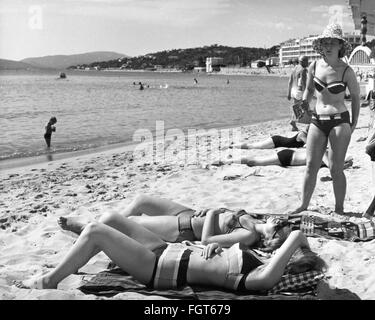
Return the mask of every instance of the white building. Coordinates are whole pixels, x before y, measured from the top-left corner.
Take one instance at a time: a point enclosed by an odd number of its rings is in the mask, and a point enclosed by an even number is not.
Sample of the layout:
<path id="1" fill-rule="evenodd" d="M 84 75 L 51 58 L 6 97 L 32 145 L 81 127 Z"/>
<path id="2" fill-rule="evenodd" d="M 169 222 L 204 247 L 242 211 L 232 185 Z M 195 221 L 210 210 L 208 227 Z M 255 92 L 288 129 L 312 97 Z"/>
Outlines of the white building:
<path id="1" fill-rule="evenodd" d="M 223 65 L 223 58 L 219 57 L 207 57 L 206 60 L 206 72 L 209 73 L 215 71 L 219 71 L 221 66 Z"/>
<path id="2" fill-rule="evenodd" d="M 292 39 L 284 42 L 280 44 L 279 57 L 280 61 L 280 65 L 288 64 L 291 60 L 298 59 L 299 55 L 304 55 L 308 57 L 310 62 L 311 62 L 320 58 L 320 55 L 313 49 L 312 44 L 313 40 L 318 36 L 310 36 L 305 38 L 299 39 Z M 361 42 L 361 38 L 360 31 L 358 30 L 352 33 L 345 33 L 344 38 L 351 44 L 352 48 L 357 47 Z M 367 41 L 375 40 L 375 36 L 371 35 L 366 36 Z"/>

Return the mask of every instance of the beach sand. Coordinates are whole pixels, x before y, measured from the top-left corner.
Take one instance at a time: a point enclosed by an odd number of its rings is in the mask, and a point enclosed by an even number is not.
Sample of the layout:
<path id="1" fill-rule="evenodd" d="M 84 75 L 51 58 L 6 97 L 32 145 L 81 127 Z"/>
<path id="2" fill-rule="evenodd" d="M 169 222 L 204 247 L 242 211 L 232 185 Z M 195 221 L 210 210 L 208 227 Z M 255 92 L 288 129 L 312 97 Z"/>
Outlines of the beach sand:
<path id="1" fill-rule="evenodd" d="M 165 163 L 154 164 L 140 159 L 134 159 L 131 151 L 116 149 L 98 153 L 2 171 L 0 177 L 0 299 L 108 299 L 84 294 L 77 289 L 82 279 L 82 275 L 72 275 L 61 282 L 57 290 L 40 290 L 20 289 L 11 284 L 13 280 L 24 280 L 34 275 L 44 273 L 58 264 L 76 239 L 73 233 L 61 230 L 56 222 L 59 216 L 79 216 L 88 220 L 97 218 L 107 210 L 123 210 L 137 194 L 146 194 L 168 198 L 197 209 L 211 207 L 241 208 L 255 213 L 282 213 L 297 207 L 300 202 L 304 166 L 284 168 L 278 166 L 258 167 L 251 168 L 236 164 L 206 169 L 200 164 L 176 163 L 174 156 L 170 156 Z M 331 299 L 339 297 L 332 294 L 334 288 L 343 289 L 363 299 L 375 299 L 375 241 L 357 243 L 319 238 L 309 238 L 312 247 L 328 264 L 327 276 L 330 288 L 321 288 L 320 299 Z M 337 220 L 365 221 L 359 216 L 367 207 L 372 197 L 371 165 L 370 158 L 364 152 L 365 142 L 362 138 L 367 136 L 368 108 L 362 108 L 358 126 L 353 135 L 348 154 L 353 157 L 353 165 L 345 170 L 348 185 L 345 206 L 346 216 L 334 216 Z M 334 209 L 334 199 L 331 181 L 322 182 L 319 178 L 329 176 L 328 168 L 322 168 L 319 173 L 317 185 L 309 208 L 314 214 L 326 216 Z M 244 137 L 251 141 L 258 141 L 273 134 L 291 135 L 288 119 L 242 127 Z M 93 274 L 105 269 L 110 260 L 103 254 L 98 254 L 81 271 Z M 158 296 L 148 296 L 136 293 L 121 293 L 111 299 L 166 299 Z M 276 150 L 260 150 L 258 154 L 270 154 Z M 257 151 L 247 151 L 251 154 Z"/>

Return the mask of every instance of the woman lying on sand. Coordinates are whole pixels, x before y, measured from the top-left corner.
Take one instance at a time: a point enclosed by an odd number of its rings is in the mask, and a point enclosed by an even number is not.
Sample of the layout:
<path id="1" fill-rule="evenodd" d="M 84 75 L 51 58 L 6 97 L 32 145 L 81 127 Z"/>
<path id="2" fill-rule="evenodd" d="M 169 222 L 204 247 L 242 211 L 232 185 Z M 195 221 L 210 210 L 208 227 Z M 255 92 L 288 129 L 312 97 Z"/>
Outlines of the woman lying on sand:
<path id="1" fill-rule="evenodd" d="M 212 163 L 213 166 L 223 166 L 221 165 L 236 163 L 241 164 L 245 164 L 251 167 L 254 166 L 260 166 L 277 165 L 285 167 L 290 166 L 301 166 L 306 165 L 306 151 L 304 150 L 283 149 L 269 156 L 257 157 L 253 157 L 249 156 L 238 159 L 230 158 L 223 161 L 219 160 Z M 328 166 L 328 153 L 326 153 L 322 163 L 323 166 Z"/>
<path id="2" fill-rule="evenodd" d="M 251 167 L 254 166 L 259 166 L 278 165 L 283 167 L 294 166 L 302 166 L 306 165 L 306 150 L 300 150 L 284 149 L 270 156 L 258 157 L 253 157 L 249 156 L 236 159 L 230 158 L 226 160 L 222 161 L 215 161 L 210 165 L 215 166 L 219 166 L 236 163 L 241 164 L 245 164 Z M 329 151 L 326 151 L 323 157 L 321 167 L 329 167 Z M 345 163 L 345 169 L 352 164 L 351 156 L 346 158 Z"/>
<path id="3" fill-rule="evenodd" d="M 42 276 L 30 279 L 24 282 L 16 281 L 15 285 L 21 288 L 56 289 L 59 283 L 68 276 L 76 272 L 88 262 L 93 256 L 102 251 L 123 270 L 150 288 L 159 289 L 172 289 L 186 285 L 206 285 L 235 290 L 266 290 L 271 288 L 280 281 L 289 261 L 299 247 L 309 249 L 309 245 L 305 236 L 299 231 L 292 231 L 281 247 L 269 261 L 265 263 L 248 251 L 241 249 L 238 243 L 227 250 L 223 251 L 218 243 L 212 244 L 209 249 L 181 244 L 168 244 L 155 234 L 132 220 L 124 217 L 119 224 L 114 227 L 101 223 L 90 223 L 83 230 L 71 249 L 61 263 L 52 271 Z M 325 263 L 310 251 L 309 257 L 309 268 L 322 269 Z M 296 270 L 301 273 L 306 266 L 306 259 L 294 261 L 291 267 L 291 271 Z"/>
<path id="4" fill-rule="evenodd" d="M 105 215 L 99 221 L 112 227 L 116 228 L 121 226 L 129 218 L 146 228 L 165 241 L 170 242 L 181 242 L 185 240 L 194 241 L 200 241 L 205 245 L 214 243 L 218 243 L 222 247 L 229 247 L 238 242 L 249 247 L 257 247 L 266 252 L 272 251 L 279 247 L 286 238 L 287 234 L 284 230 L 284 226 L 283 222 L 274 218 L 269 218 L 266 223 L 253 217 L 249 214 L 242 210 L 236 212 L 226 209 L 206 209 L 199 212 L 170 200 L 149 196 L 142 195 L 136 197 L 122 213 L 113 213 Z M 64 229 L 80 234 L 88 222 L 81 222 L 72 217 L 60 217 L 58 221 L 59 225 Z"/>
<path id="5" fill-rule="evenodd" d="M 270 149 L 282 147 L 287 148 L 302 148 L 305 144 L 307 139 L 308 125 L 305 130 L 300 130 L 297 134 L 292 137 L 288 137 L 277 135 L 272 136 L 264 140 L 257 142 L 249 144 L 245 143 L 239 144 L 234 144 L 228 148 L 251 149 Z"/>

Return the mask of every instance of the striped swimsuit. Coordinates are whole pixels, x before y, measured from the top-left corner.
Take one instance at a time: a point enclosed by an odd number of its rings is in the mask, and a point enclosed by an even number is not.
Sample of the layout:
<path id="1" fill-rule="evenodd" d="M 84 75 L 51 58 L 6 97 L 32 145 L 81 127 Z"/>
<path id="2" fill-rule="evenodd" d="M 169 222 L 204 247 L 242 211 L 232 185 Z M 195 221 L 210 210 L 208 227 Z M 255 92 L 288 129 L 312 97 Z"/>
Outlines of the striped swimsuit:
<path id="1" fill-rule="evenodd" d="M 168 245 L 155 263 L 154 273 L 149 285 L 151 287 L 155 289 L 175 289 L 187 285 L 187 275 L 189 259 L 192 252 L 187 245 L 180 243 L 174 243 Z M 222 253 L 226 256 L 228 268 L 223 287 L 229 289 L 236 291 L 241 291 L 245 290 L 245 281 L 248 274 L 259 266 L 263 264 L 250 250 L 242 250 L 239 243 L 236 243 Z"/>

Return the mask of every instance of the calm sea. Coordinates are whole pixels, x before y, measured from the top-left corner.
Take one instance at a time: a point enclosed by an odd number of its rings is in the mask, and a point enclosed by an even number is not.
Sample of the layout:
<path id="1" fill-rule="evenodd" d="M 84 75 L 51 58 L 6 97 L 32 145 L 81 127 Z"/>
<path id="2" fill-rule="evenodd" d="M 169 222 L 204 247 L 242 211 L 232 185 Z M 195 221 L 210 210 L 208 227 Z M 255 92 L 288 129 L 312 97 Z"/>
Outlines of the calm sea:
<path id="1" fill-rule="evenodd" d="M 188 128 L 205 129 L 245 125 L 272 119 L 278 119 L 289 116 L 289 103 L 286 99 L 287 85 L 287 78 L 256 76 L 227 76 L 199 74 L 138 72 L 68 72 L 66 79 L 58 79 L 58 72 L 38 73 L 0 73 L 0 160 L 41 155 L 47 152 L 43 135 L 45 126 L 51 116 L 57 117 L 56 131 L 52 136 L 52 148 L 55 153 L 94 148 L 117 143 L 131 143 L 134 132 L 138 129 L 148 129 L 155 132 L 155 121 L 164 121 L 165 129 L 178 128 L 187 132 Z M 139 86 L 132 83 L 140 81 L 145 84 L 145 90 L 139 90 Z M 198 84 L 194 83 L 194 78 L 198 79 Z"/>

